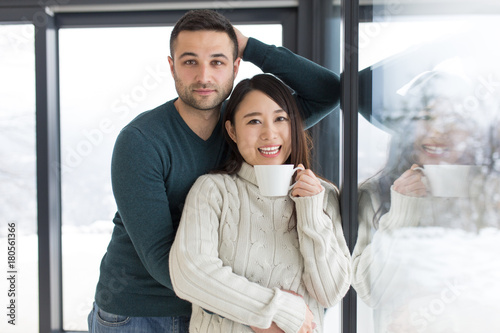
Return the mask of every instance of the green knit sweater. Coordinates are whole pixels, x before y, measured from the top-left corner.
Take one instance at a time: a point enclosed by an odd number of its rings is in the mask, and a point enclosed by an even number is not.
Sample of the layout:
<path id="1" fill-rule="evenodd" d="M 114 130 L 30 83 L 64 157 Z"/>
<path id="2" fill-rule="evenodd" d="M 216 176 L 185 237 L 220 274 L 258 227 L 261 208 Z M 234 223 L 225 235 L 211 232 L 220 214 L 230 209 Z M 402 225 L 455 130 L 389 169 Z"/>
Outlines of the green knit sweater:
<path id="1" fill-rule="evenodd" d="M 226 158 L 228 150 L 223 138 L 222 118 L 218 123 L 209 139 L 204 141 L 192 131 L 177 112 L 172 100 L 152 110 L 142 113 L 127 125 L 120 133 L 115 144 L 112 161 L 112 186 L 118 210 L 113 221 L 115 225 L 111 240 L 101 263 L 95 299 L 99 307 L 108 312 L 121 315 L 145 317 L 191 315 L 191 304 L 178 298 L 173 291 L 168 268 L 169 252 L 174 239 L 187 193 L 197 178 L 220 165 Z M 266 45 L 250 37 L 244 55 L 244 60 L 252 62 L 265 72 L 274 74 L 290 86 L 295 92 L 299 107 L 309 127 L 319 121 L 337 106 L 339 99 L 339 77 L 332 72 L 296 55 L 284 48 Z"/>

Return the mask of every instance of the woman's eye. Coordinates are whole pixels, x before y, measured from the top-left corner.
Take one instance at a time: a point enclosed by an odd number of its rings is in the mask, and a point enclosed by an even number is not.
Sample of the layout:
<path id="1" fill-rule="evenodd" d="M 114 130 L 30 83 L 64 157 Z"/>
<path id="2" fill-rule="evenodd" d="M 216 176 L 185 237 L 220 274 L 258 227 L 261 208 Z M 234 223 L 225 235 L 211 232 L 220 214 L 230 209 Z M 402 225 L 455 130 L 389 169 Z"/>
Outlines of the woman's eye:
<path id="1" fill-rule="evenodd" d="M 254 119 L 251 120 L 247 123 L 252 124 L 259 124 L 260 122 L 260 120 Z"/>
<path id="2" fill-rule="evenodd" d="M 432 117 L 429 115 L 418 115 L 413 118 L 413 120 L 420 121 L 427 121 L 432 120 Z"/>
<path id="3" fill-rule="evenodd" d="M 284 116 L 279 116 L 281 117 L 277 117 L 276 120 L 276 121 L 280 122 L 283 121 L 287 121 L 288 119 L 288 118 Z"/>

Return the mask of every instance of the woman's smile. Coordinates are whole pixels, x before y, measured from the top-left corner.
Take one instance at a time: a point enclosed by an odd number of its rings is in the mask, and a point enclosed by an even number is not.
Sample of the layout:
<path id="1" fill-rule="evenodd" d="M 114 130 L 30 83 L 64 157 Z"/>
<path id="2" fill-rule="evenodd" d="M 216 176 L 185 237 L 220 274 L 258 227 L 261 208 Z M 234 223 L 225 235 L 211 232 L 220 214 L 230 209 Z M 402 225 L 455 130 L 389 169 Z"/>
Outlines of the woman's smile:
<path id="1" fill-rule="evenodd" d="M 430 155 L 437 156 L 441 156 L 445 154 L 445 153 L 449 151 L 449 149 L 447 146 L 441 145 L 425 145 L 426 144 L 422 145 L 422 147 L 423 150 Z"/>
<path id="2" fill-rule="evenodd" d="M 263 156 L 268 157 L 275 157 L 279 155 L 281 149 L 281 145 L 275 145 L 271 146 L 267 146 L 258 148 L 259 151 Z"/>

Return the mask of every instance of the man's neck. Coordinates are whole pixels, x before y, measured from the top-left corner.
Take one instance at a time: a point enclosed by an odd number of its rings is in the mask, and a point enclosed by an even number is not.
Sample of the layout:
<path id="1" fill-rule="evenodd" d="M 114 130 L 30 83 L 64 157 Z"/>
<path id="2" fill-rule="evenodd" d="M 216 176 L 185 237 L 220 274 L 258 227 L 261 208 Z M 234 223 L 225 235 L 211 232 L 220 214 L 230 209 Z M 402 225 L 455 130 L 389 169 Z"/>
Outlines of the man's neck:
<path id="1" fill-rule="evenodd" d="M 221 105 L 215 108 L 210 110 L 200 110 L 189 106 L 182 102 L 182 101 L 179 97 L 174 103 L 177 110 L 182 118 L 193 132 L 199 136 L 202 139 L 206 141 L 211 135 L 220 117 L 220 111 Z"/>

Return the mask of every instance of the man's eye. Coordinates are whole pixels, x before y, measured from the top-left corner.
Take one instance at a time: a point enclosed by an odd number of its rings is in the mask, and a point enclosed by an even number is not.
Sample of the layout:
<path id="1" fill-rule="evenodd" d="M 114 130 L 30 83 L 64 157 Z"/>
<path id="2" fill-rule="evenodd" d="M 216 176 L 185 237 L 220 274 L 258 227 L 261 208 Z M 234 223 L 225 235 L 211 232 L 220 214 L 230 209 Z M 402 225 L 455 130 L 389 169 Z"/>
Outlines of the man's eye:
<path id="1" fill-rule="evenodd" d="M 185 61 L 185 64 L 188 65 L 192 65 L 196 64 L 196 61 L 194 60 L 189 60 Z"/>
<path id="2" fill-rule="evenodd" d="M 218 61 L 213 61 L 213 64 L 217 66 L 219 66 L 223 64 L 223 62 L 221 61 L 216 60 Z"/>

